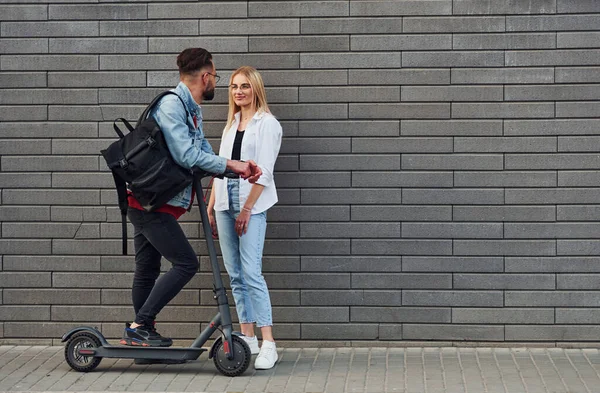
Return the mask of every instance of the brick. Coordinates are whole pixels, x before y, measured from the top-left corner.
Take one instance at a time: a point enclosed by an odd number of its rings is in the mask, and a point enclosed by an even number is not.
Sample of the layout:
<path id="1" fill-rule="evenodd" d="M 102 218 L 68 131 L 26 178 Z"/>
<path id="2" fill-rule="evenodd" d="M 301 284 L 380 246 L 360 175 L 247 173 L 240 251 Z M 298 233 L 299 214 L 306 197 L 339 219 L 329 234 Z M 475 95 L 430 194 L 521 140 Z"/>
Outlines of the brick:
<path id="1" fill-rule="evenodd" d="M 554 310 L 549 308 L 542 309 L 520 308 L 452 308 L 452 323 L 481 324 L 554 324 Z"/>
<path id="2" fill-rule="evenodd" d="M 30 305 L 26 306 L 8 306 L 4 305 L 0 307 L 0 318 L 4 321 L 42 321 L 50 319 L 50 306 L 34 306 Z"/>
<path id="3" fill-rule="evenodd" d="M 3 70 L 21 70 L 25 71 L 56 70 L 98 70 L 98 56 L 87 55 L 3 55 L 0 61 L 0 68 Z"/>
<path id="4" fill-rule="evenodd" d="M 0 136 L 3 138 L 29 138 L 52 137 L 64 138 L 75 137 L 81 138 L 88 137 L 97 137 L 98 133 L 98 127 L 97 123 L 71 122 L 67 123 L 57 122 L 36 122 L 18 123 L 4 122 L 0 122 Z M 36 115 L 35 107 L 24 107 L 15 108 L 30 108 L 30 115 Z M 38 107 L 43 109 L 44 114 L 47 111 L 45 107 Z M 3 119 L 9 120 L 4 117 Z"/>
<path id="5" fill-rule="evenodd" d="M 34 154 L 50 154 L 50 140 L 42 139 L 32 141 L 22 140 L 17 140 L 8 139 L 4 140 L 0 140 L 0 154 L 7 155 Z M 2 95 L 0 92 L 0 98 Z"/>
<path id="6" fill-rule="evenodd" d="M 457 289 L 502 289 L 507 290 L 522 289 L 532 290 L 555 289 L 555 274 L 463 274 L 454 274 L 452 288 Z"/>
<path id="7" fill-rule="evenodd" d="M 576 85 L 528 86 L 505 86 L 505 101 L 534 101 L 553 100 L 557 101 L 576 100 L 595 100 L 600 98 L 597 85 L 583 85 L 580 84 Z"/>
<path id="8" fill-rule="evenodd" d="M 443 50 L 452 48 L 452 37 L 450 34 L 440 35 L 427 34 L 415 35 L 405 35 L 357 35 L 351 37 L 351 49 L 354 51 L 367 51 L 388 50 L 392 51 L 413 50 Z"/>
<path id="9" fill-rule="evenodd" d="M 301 290 L 302 305 L 317 306 L 325 306 L 329 305 L 336 306 L 355 306 L 359 305 L 364 306 L 401 306 L 401 291 L 391 291 L 339 290 L 334 291 L 326 290 Z"/>
<path id="10" fill-rule="evenodd" d="M 499 170 L 503 169 L 503 158 L 501 155 L 487 154 L 402 154 L 402 169 L 419 170 L 462 170 L 469 169 L 492 170 Z"/>
<path id="11" fill-rule="evenodd" d="M 282 188 L 285 187 L 315 187 L 319 188 L 338 187 L 348 187 L 351 183 L 350 172 L 302 172 L 298 173 L 294 172 L 285 172 L 279 174 L 280 176 L 277 180 L 277 186 Z"/>
<path id="12" fill-rule="evenodd" d="M 98 170 L 98 161 L 97 157 L 83 156 L 53 156 L 4 156 L 1 161 L 3 170 L 8 171 L 22 172 L 35 171 L 91 171 Z"/>
<path id="13" fill-rule="evenodd" d="M 291 240 L 267 240 L 265 243 L 265 254 L 278 255 L 350 255 L 350 240 L 323 240 L 307 239 Z"/>
<path id="14" fill-rule="evenodd" d="M 199 23 L 199 34 L 201 35 L 275 35 L 296 34 L 300 34 L 300 20 L 291 18 L 281 19 L 265 19 L 259 18 L 246 19 L 237 19 L 234 24 L 229 20 L 219 19 L 221 20 L 209 20 L 201 19 Z M 230 67 L 234 69 L 237 67 Z"/>
<path id="15" fill-rule="evenodd" d="M 568 309 L 564 308 L 556 308 L 556 324 L 575 324 L 579 325 L 588 324 L 596 324 L 598 320 L 598 309 L 594 309 L 586 308 L 587 309 L 572 308 Z"/>
<path id="16" fill-rule="evenodd" d="M 597 151 L 597 148 L 600 147 L 600 137 L 591 136 L 589 137 L 558 137 L 558 151 L 571 152 L 582 152 Z"/>
<path id="17" fill-rule="evenodd" d="M 400 132 L 400 123 L 397 121 L 301 121 L 299 124 L 299 136 L 304 137 L 338 137 L 361 136 L 369 135 L 370 137 L 383 136 L 398 136 Z"/>
<path id="18" fill-rule="evenodd" d="M 409 17 L 403 18 L 403 33 L 464 33 L 487 32 L 501 32 L 505 31 L 505 17 L 496 16 L 488 17 Z"/>
<path id="19" fill-rule="evenodd" d="M 450 52 L 446 51 L 430 52 L 424 51 L 422 52 L 403 52 L 402 57 L 402 67 L 484 67 L 496 67 L 504 65 L 504 52 L 498 51 L 472 51 Z"/>
<path id="20" fill-rule="evenodd" d="M 382 73 L 383 70 L 368 69 L 362 70 L 348 70 L 349 84 L 354 85 L 438 85 L 450 83 L 450 69 L 424 69 L 388 69 Z"/>
<path id="21" fill-rule="evenodd" d="M 428 273 L 423 274 L 415 273 L 389 273 L 383 276 L 377 273 L 353 273 L 352 278 L 352 288 L 357 289 L 400 289 L 411 288 L 434 289 L 447 289 L 452 288 L 452 276 L 448 274 Z"/>
<path id="22" fill-rule="evenodd" d="M 566 118 L 573 117 L 596 117 L 600 116 L 600 102 L 556 102 L 556 117 Z"/>
<path id="23" fill-rule="evenodd" d="M 596 237 L 600 230 L 600 226 L 594 223 L 530 223 L 526 224 L 522 223 L 513 223 L 509 224 L 505 224 L 505 238 L 527 238 L 531 239 L 540 238 L 585 238 Z"/>
<path id="24" fill-rule="evenodd" d="M 552 240 L 461 240 L 454 240 L 453 251 L 455 255 L 487 255 L 491 256 L 495 255 L 512 256 L 522 255 L 525 256 L 549 256 L 556 255 L 556 242 Z"/>
<path id="25" fill-rule="evenodd" d="M 593 240 L 557 240 L 557 255 L 598 255 L 600 248 L 600 242 Z"/>
<path id="26" fill-rule="evenodd" d="M 418 104 L 402 103 L 394 104 L 390 103 L 374 104 L 363 104 L 349 104 L 349 117 L 352 119 L 425 119 L 430 118 L 445 119 L 450 117 L 450 104 L 446 103 L 428 103 Z"/>
<path id="27" fill-rule="evenodd" d="M 38 289 L 4 289 L 4 304 L 44 305 L 45 304 L 51 305 L 64 304 L 74 304 L 78 305 L 87 304 L 100 304 L 100 289 L 76 289 Z M 45 319 L 51 319 L 49 317 Z"/>
<path id="28" fill-rule="evenodd" d="M 379 206 L 361 206 L 353 205 L 351 208 L 351 216 L 353 221 L 367 221 L 371 220 L 380 221 L 448 221 L 452 220 L 452 212 L 450 206 L 421 206 L 401 205 L 403 206 L 386 205 L 384 210 Z"/>
<path id="29" fill-rule="evenodd" d="M 311 155 L 308 154 L 300 156 L 300 170 L 360 170 L 368 168 L 375 170 L 395 170 L 400 169 L 400 155 L 360 155 L 356 154 L 348 155 L 337 155 L 333 156 Z"/>
<path id="30" fill-rule="evenodd" d="M 348 80 L 347 71 L 345 70 L 282 70 L 261 70 L 261 75 L 266 86 L 311 86 L 316 85 L 320 86 L 335 85 L 346 85 Z"/>
<path id="31" fill-rule="evenodd" d="M 0 54 L 25 54 L 29 53 L 33 54 L 40 53 L 48 53 L 48 39 L 41 38 L 37 38 L 27 39 L 22 38 L 18 39 L 0 39 Z"/>
<path id="32" fill-rule="evenodd" d="M 167 3 L 151 4 L 148 5 L 148 19 L 196 19 L 200 18 L 205 19 L 213 18 L 236 19 L 244 19 L 248 17 L 247 8 L 242 4 L 238 2 L 203 2 L 199 3 L 180 3 L 175 7 L 171 4 Z M 203 35 L 202 31 L 200 34 Z"/>
<path id="33" fill-rule="evenodd" d="M 401 93 L 401 101 L 419 101 L 423 102 L 436 101 L 491 101 L 503 101 L 503 92 L 501 86 L 430 86 L 403 86 Z"/>
<path id="34" fill-rule="evenodd" d="M 336 324 L 306 324 L 302 323 L 302 329 L 301 338 L 307 340 L 313 339 L 314 340 L 323 337 L 328 337 L 335 340 L 348 340 L 353 339 L 372 340 L 377 338 L 378 334 L 378 325 L 373 323 L 369 324 L 345 324 L 341 326 Z"/>
<path id="35" fill-rule="evenodd" d="M 600 82 L 600 67 L 556 67 L 556 83 L 589 83 Z"/>
<path id="36" fill-rule="evenodd" d="M 47 106 L 40 106 L 42 105 L 34 106 L 0 106 L 0 118 L 3 119 L 3 124 L 6 121 L 33 120 L 33 121 L 46 120 L 48 119 L 47 111 Z M 4 128 L 1 124 L 0 127 Z M 35 136 L 39 138 L 39 135 Z"/>
<path id="37" fill-rule="evenodd" d="M 595 291 L 562 291 L 556 290 L 554 291 L 506 291 L 505 296 L 505 307 L 596 307 L 600 298 L 599 293 Z"/>
<path id="38" fill-rule="evenodd" d="M 301 289 L 319 289 L 350 288 L 350 274 L 342 273 L 329 273 L 325 274 L 319 273 L 280 273 L 276 274 L 267 274 L 266 279 L 270 288 Z"/>
<path id="39" fill-rule="evenodd" d="M 149 21 L 99 21 L 99 34 L 102 36 L 174 36 L 198 35 L 198 21 L 194 20 L 153 20 Z"/>
<path id="40" fill-rule="evenodd" d="M 416 0 L 382 1 L 355 1 L 350 2 L 350 15 L 371 16 L 396 15 L 444 15 L 442 14 L 450 15 L 452 12 L 452 2 L 449 0 L 432 0 L 425 2 Z"/>
<path id="41" fill-rule="evenodd" d="M 2 202 L 6 205 L 94 205 L 99 203 L 99 192 L 90 190 L 29 190 L 26 194 L 19 190 L 3 190 L 2 196 L 3 198 Z"/>
<path id="42" fill-rule="evenodd" d="M 305 68 L 309 69 L 314 68 L 378 68 L 399 67 L 401 64 L 401 54 L 394 52 L 372 52 L 368 53 L 300 53 L 300 68 Z"/>
<path id="43" fill-rule="evenodd" d="M 3 22 L 0 28 L 1 33 L 3 37 L 87 37 L 99 35 L 99 22 L 95 21 L 89 21 L 81 22 L 73 21 L 65 22 L 45 21 L 43 22 Z"/>
<path id="44" fill-rule="evenodd" d="M 248 52 L 248 38 L 244 37 L 199 37 L 187 38 L 185 37 L 171 38 L 156 37 L 158 38 L 148 38 L 148 53 L 178 53 L 187 48 L 194 47 L 201 47 L 213 52 Z"/>
<path id="45" fill-rule="evenodd" d="M 451 238 L 455 239 L 462 238 L 503 238 L 503 225 L 499 223 L 444 223 L 437 222 L 433 223 L 402 223 L 402 238 Z"/>
<path id="46" fill-rule="evenodd" d="M 581 204 L 590 203 L 600 203 L 600 195 L 596 189 L 592 188 L 553 188 L 531 189 L 522 188 L 520 189 L 506 189 L 506 204 L 568 204 L 577 203 Z"/>
<path id="47" fill-rule="evenodd" d="M 46 206 L 0 206 L 0 221 L 4 222 L 17 221 L 50 221 L 50 208 Z"/>
<path id="48" fill-rule="evenodd" d="M 455 118 L 520 118 L 524 117 L 533 118 L 548 118 L 554 116 L 554 103 L 471 103 L 467 104 L 459 103 L 452 103 L 452 116 Z"/>
<path id="49" fill-rule="evenodd" d="M 6 104 L 93 104 L 97 104 L 97 94 L 96 90 L 88 89 L 37 89 L 33 90 L 29 89 L 2 89 L 0 92 L 0 101 Z"/>
<path id="50" fill-rule="evenodd" d="M 381 323 L 404 323 L 408 322 L 413 323 L 439 323 L 450 322 L 450 310 L 446 308 L 418 308 L 404 307 L 400 308 L 382 307 L 352 307 L 351 312 L 351 322 L 364 322 L 377 321 Z"/>
<path id="51" fill-rule="evenodd" d="M 413 171 L 391 172 L 364 172 L 353 172 L 352 177 L 352 186 L 355 187 L 442 187 L 453 187 L 453 181 L 451 172 L 435 172 Z"/>
<path id="52" fill-rule="evenodd" d="M 48 19 L 48 9 L 46 5 L 41 4 L 39 5 L 0 5 L 0 21 L 8 21 L 12 20 L 16 21 L 33 20 L 44 20 Z"/>
<path id="53" fill-rule="evenodd" d="M 346 104 L 309 104 L 303 103 L 301 104 L 281 104 L 269 105 L 269 107 L 278 119 L 291 120 L 301 120 L 340 119 L 348 119 L 348 108 Z M 284 143 L 283 148 L 282 152 L 286 151 Z"/>
<path id="54" fill-rule="evenodd" d="M 43 273 L 35 272 L 37 273 L 11 272 L 0 272 L 0 281 L 5 292 L 7 288 L 36 288 L 51 287 L 51 273 Z M 2 254 L 7 254 L 11 253 L 10 251 L 6 252 L 3 250 Z M 33 240 L 28 242 L 33 246 Z M 5 243 L 3 241 L 0 246 Z"/>
<path id="55" fill-rule="evenodd" d="M 28 188 L 49 187 L 51 184 L 50 173 L 30 173 L 25 177 L 20 173 L 0 173 L 0 179 L 4 187 L 9 188 Z M 2 145 L 1 141 L 0 145 Z"/>
<path id="56" fill-rule="evenodd" d="M 532 222 L 541 221 L 555 221 L 555 208 L 551 206 L 454 206 L 452 216 L 453 221 L 499 221 L 503 222 L 520 221 L 528 221 Z M 460 186 L 466 186 L 463 182 Z"/>
<path id="57" fill-rule="evenodd" d="M 557 185 L 556 172 L 535 172 L 513 171 L 497 171 L 493 172 L 485 171 L 479 172 L 455 172 L 454 179 L 454 186 L 459 187 L 551 187 Z"/>
<path id="58" fill-rule="evenodd" d="M 396 238 L 400 237 L 400 224 L 396 223 L 302 223 L 300 226 L 300 237 L 306 237 L 310 238 L 316 235 L 323 238 L 374 238 Z"/>
<path id="59" fill-rule="evenodd" d="M 401 135 L 428 136 L 450 136 L 473 135 L 502 135 L 502 120 L 401 120 Z"/>
<path id="60" fill-rule="evenodd" d="M 4 337 L 7 338 L 13 337 L 18 338 L 55 338 L 60 337 L 66 332 L 76 327 L 81 326 L 81 323 L 71 322 L 66 323 L 46 322 L 12 322 L 4 324 Z"/>
<path id="61" fill-rule="evenodd" d="M 121 274 L 117 275 L 110 273 L 95 273 L 92 275 L 88 273 L 83 273 L 59 272 L 53 274 L 53 288 L 100 288 L 104 289 L 109 288 L 130 288 L 131 286 L 132 274 Z M 85 243 L 90 243 L 86 241 Z"/>
<path id="62" fill-rule="evenodd" d="M 454 0 L 452 10 L 454 15 L 469 14 L 467 15 L 480 14 L 535 14 L 556 13 L 556 0 L 539 0 L 529 1 L 525 3 L 513 0 L 503 0 L 499 1 L 491 0 Z"/>
<path id="63" fill-rule="evenodd" d="M 567 0 L 557 0 L 557 13 L 573 13 L 600 12 L 600 5 L 594 0 L 583 0 L 578 2 L 574 4 Z"/>
<path id="64" fill-rule="evenodd" d="M 564 289 L 586 290 L 593 290 L 598 288 L 599 278 L 600 280 L 600 275 L 587 273 L 585 274 L 558 274 L 556 284 L 557 289 L 566 290 Z"/>
<path id="65" fill-rule="evenodd" d="M 454 152 L 483 152 L 487 153 L 502 152 L 556 152 L 557 148 L 557 139 L 554 137 L 456 137 L 454 140 Z"/>
<path id="66" fill-rule="evenodd" d="M 349 322 L 349 307 L 343 307 L 277 307 L 273 309 L 273 319 L 282 322 L 302 322 L 302 324 L 313 322 L 323 323 L 332 322 Z"/>
<path id="67" fill-rule="evenodd" d="M 101 292 L 101 302 L 99 301 L 95 304 L 110 305 L 122 305 L 131 306 L 131 289 L 103 289 Z M 200 295 L 199 290 L 196 289 L 192 290 L 184 289 L 176 295 L 169 303 L 169 305 L 200 305 Z M 214 304 L 214 301 L 209 304 Z"/>
<path id="68" fill-rule="evenodd" d="M 74 223 L 2 223 L 2 234 L 4 238 L 73 238 L 80 224 Z"/>
<path id="69" fill-rule="evenodd" d="M 499 257 L 432 257 L 404 256 L 402 259 L 402 271 L 407 272 L 450 272 L 454 273 L 463 272 L 502 272 L 504 268 L 503 258 Z"/>
<path id="70" fill-rule="evenodd" d="M 597 30 L 600 25 L 600 17 L 597 15 L 547 15 L 542 16 L 506 16 L 506 31 L 558 31 L 581 30 Z"/>
<path id="71" fill-rule="evenodd" d="M 308 272 L 314 271 L 317 272 L 356 272 L 375 271 L 396 272 L 401 270 L 401 258 L 396 256 L 388 257 L 374 257 L 346 256 L 342 257 L 330 256 L 326 257 L 316 256 L 303 256 L 301 259 L 301 270 Z"/>
<path id="72" fill-rule="evenodd" d="M 596 221 L 600 220 L 600 206 L 596 205 L 562 205 L 556 207 L 557 221 Z"/>
<path id="73" fill-rule="evenodd" d="M 579 50 L 563 50 L 515 51 L 506 51 L 506 66 L 514 67 L 515 66 L 566 66 L 575 65 L 579 66 L 586 65 L 597 65 L 600 61 L 600 50 L 593 49 Z"/>
<path id="74" fill-rule="evenodd" d="M 451 70 L 451 79 L 453 84 L 520 84 L 543 83 L 554 83 L 554 72 L 553 68 L 469 68 L 465 69 L 459 68 L 455 68 Z M 557 83 L 558 81 L 558 71 L 557 69 Z"/>
<path id="75" fill-rule="evenodd" d="M 593 169 L 598 168 L 598 156 L 594 154 L 589 154 L 580 153 L 576 154 L 542 154 L 520 155 L 507 154 L 505 160 L 505 165 L 506 169 Z"/>
<path id="76" fill-rule="evenodd" d="M 423 188 L 419 189 L 403 189 L 403 204 L 441 204 L 478 205 L 485 205 L 504 204 L 504 191 L 501 189 L 444 189 Z"/>
<path id="77" fill-rule="evenodd" d="M 96 72 L 92 73 L 62 72 L 50 72 L 48 75 L 48 83 L 49 87 L 59 87 L 63 88 L 74 87 L 146 87 L 146 72 Z"/>
<path id="78" fill-rule="evenodd" d="M 301 190 L 301 196 L 302 204 L 312 204 L 316 205 L 329 204 L 351 204 L 360 201 L 361 204 L 397 204 L 401 203 L 401 192 L 396 189 L 319 189 L 305 188 Z"/>
<path id="79" fill-rule="evenodd" d="M 452 252 L 452 241 L 442 240 L 411 240 L 404 239 L 400 240 L 352 240 L 352 254 L 355 255 L 442 255 L 450 255 Z"/>
<path id="80" fill-rule="evenodd" d="M 149 12 L 147 4 L 96 4 L 84 5 L 80 4 L 72 5 L 55 5 L 51 4 L 48 9 L 49 19 L 54 20 L 58 19 L 69 20 L 93 20 L 146 19 Z"/>
<path id="81" fill-rule="evenodd" d="M 508 135 L 595 135 L 600 124 L 600 119 L 575 119 L 571 120 L 557 119 L 551 120 L 505 120 L 505 134 Z"/>
<path id="82" fill-rule="evenodd" d="M 402 18 L 389 18 L 385 17 L 377 18 L 377 23 L 373 23 L 371 18 L 358 17 L 354 18 L 302 18 L 300 22 L 300 34 L 362 34 L 385 33 L 402 33 Z"/>
<path id="83" fill-rule="evenodd" d="M 557 48 L 556 35 L 552 33 L 540 33 L 536 34 L 526 33 L 491 33 L 487 34 L 454 34 L 452 44 L 454 50 L 490 50 L 513 49 L 552 49 Z"/>
<path id="84" fill-rule="evenodd" d="M 380 324 L 379 329 L 379 340 L 400 340 L 402 337 L 402 324 L 391 325 L 393 324 Z"/>
<path id="85" fill-rule="evenodd" d="M 49 49 L 50 53 L 92 53 L 148 53 L 148 40 L 145 38 L 50 38 L 49 43 Z"/>
<path id="86" fill-rule="evenodd" d="M 112 89 L 98 89 L 98 99 L 100 104 L 116 104 L 120 103 L 135 104 L 149 104 L 155 96 L 165 90 L 161 88 L 116 88 Z M 115 136 L 114 129 L 111 123 L 111 131 Z M 118 125 L 123 128 L 121 124 Z"/>
<path id="87" fill-rule="evenodd" d="M 39 257 L 37 256 L 6 256 L 3 260 L 3 267 L 6 272 L 11 270 L 20 271 L 98 271 L 100 267 L 100 257 L 88 257 L 48 256 Z M 4 295 L 6 300 L 7 293 L 5 291 Z"/>
<path id="88" fill-rule="evenodd" d="M 600 32 L 592 32 L 580 33 L 577 32 L 573 33 L 557 33 L 556 48 L 581 48 L 598 47 L 597 43 L 600 38 Z"/>
<path id="89" fill-rule="evenodd" d="M 503 295 L 502 291 L 493 290 L 479 291 L 459 290 L 461 291 L 439 290 L 403 290 L 403 306 L 428 306 L 467 307 L 503 307 Z"/>
<path id="90" fill-rule="evenodd" d="M 600 272 L 600 267 L 596 264 L 599 262 L 598 257 L 509 257 L 505 258 L 505 272 L 516 273 L 554 273 L 577 272 L 587 272 L 596 273 Z"/>
<path id="91" fill-rule="evenodd" d="M 255 17 L 259 18 L 266 17 L 300 17 L 323 16 L 347 16 L 349 13 L 349 6 L 347 1 L 297 1 L 292 3 L 284 1 L 272 2 L 274 1 L 253 1 L 248 4 L 248 17 Z"/>
<path id="92" fill-rule="evenodd" d="M 135 263 L 134 256 L 108 256 L 102 255 L 100 258 L 101 262 L 101 266 L 100 270 L 103 272 L 133 272 L 135 268 Z"/>
<path id="93" fill-rule="evenodd" d="M 349 102 L 396 102 L 400 101 L 400 87 L 379 87 L 375 89 L 371 87 L 299 87 L 299 102 L 339 102 L 340 97 L 344 97 L 344 101 Z"/>
<path id="94" fill-rule="evenodd" d="M 55 105 L 48 108 L 49 120 L 64 121 L 100 121 L 105 120 L 103 111 L 101 106 L 69 106 Z M 133 116 L 127 116 L 127 114 L 121 113 L 124 118 L 133 118 Z M 116 116 L 112 116 L 113 120 Z"/>
<path id="95" fill-rule="evenodd" d="M 596 326 L 563 326 L 555 325 L 551 326 L 547 325 L 518 325 L 514 326 L 506 326 L 505 337 L 506 341 L 594 341 L 597 334 L 600 333 Z"/>
<path id="96" fill-rule="evenodd" d="M 46 73 L 38 72 L 25 73 L 19 72 L 0 72 L 0 88 L 23 88 L 30 87 L 35 88 L 46 87 Z"/>

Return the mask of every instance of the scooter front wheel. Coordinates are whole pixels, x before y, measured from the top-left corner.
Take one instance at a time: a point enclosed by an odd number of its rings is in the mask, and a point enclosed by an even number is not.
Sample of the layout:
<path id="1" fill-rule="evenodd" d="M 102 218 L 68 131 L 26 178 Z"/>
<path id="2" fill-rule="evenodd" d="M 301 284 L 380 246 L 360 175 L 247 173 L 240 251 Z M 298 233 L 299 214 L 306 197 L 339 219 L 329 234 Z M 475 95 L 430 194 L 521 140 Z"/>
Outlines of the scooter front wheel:
<path id="1" fill-rule="evenodd" d="M 251 352 L 246 342 L 241 338 L 234 335 L 232 338 L 233 346 L 232 351 L 233 355 L 233 359 L 228 359 L 224 351 L 223 338 L 219 338 L 215 343 L 213 359 L 216 369 L 224 375 L 232 377 L 241 375 L 246 371 L 250 363 L 251 357 Z"/>
<path id="2" fill-rule="evenodd" d="M 101 346 L 100 340 L 93 334 L 85 332 L 81 332 L 73 335 L 67 342 L 65 346 L 65 359 L 71 368 L 80 372 L 88 372 L 94 370 L 100 363 L 102 359 L 101 357 L 87 356 L 80 354 L 80 349 L 93 349 Z"/>

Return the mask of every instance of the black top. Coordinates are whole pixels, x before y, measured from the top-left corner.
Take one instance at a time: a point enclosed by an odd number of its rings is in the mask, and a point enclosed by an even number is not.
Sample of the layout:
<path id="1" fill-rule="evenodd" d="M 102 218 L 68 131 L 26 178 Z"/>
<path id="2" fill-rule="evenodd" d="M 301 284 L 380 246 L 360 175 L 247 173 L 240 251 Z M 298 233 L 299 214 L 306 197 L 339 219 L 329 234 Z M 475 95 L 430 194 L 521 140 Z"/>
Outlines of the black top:
<path id="1" fill-rule="evenodd" d="M 240 160 L 241 150 L 242 141 L 244 134 L 244 130 L 238 130 L 236 133 L 232 151 L 231 160 Z"/>

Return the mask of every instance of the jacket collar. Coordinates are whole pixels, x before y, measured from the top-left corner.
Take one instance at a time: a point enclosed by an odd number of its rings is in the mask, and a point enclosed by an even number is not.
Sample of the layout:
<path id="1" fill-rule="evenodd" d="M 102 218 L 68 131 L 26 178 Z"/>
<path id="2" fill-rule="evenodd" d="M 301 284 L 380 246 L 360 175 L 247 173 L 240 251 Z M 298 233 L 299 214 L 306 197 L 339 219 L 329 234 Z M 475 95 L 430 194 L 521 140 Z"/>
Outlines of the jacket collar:
<path id="1" fill-rule="evenodd" d="M 197 104 L 193 98 L 189 89 L 183 82 L 179 82 L 179 83 L 175 89 L 175 92 L 181 97 L 185 104 L 189 112 L 192 116 L 195 115 L 200 118 L 202 118 L 201 107 Z"/>

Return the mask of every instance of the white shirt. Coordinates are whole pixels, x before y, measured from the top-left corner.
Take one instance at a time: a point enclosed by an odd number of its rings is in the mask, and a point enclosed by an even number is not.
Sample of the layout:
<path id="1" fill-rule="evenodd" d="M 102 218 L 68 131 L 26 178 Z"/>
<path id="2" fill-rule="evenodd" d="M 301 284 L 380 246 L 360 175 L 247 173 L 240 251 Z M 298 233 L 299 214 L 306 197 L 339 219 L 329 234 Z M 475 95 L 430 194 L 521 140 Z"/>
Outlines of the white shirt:
<path id="1" fill-rule="evenodd" d="M 280 124 L 274 116 L 265 112 L 255 114 L 246 127 L 242 141 L 240 159 L 245 161 L 254 160 L 263 172 L 256 183 L 264 186 L 263 190 L 252 209 L 251 214 L 257 214 L 267 210 L 278 201 L 273 172 L 275 163 L 280 149 L 282 136 L 282 129 Z M 231 159 L 232 151 L 236 133 L 240 120 L 240 112 L 238 112 L 233 123 L 229 129 L 225 129 L 221 141 L 219 155 Z M 227 186 L 227 178 L 214 180 L 215 198 L 214 210 L 219 211 L 224 211 L 229 209 Z M 251 183 L 240 178 L 239 195 L 240 209 L 244 206 L 252 187 Z"/>

